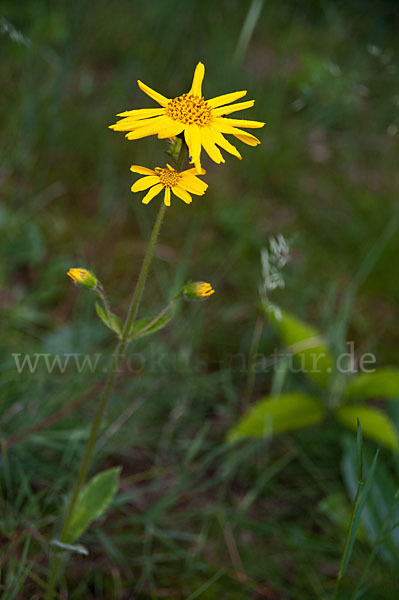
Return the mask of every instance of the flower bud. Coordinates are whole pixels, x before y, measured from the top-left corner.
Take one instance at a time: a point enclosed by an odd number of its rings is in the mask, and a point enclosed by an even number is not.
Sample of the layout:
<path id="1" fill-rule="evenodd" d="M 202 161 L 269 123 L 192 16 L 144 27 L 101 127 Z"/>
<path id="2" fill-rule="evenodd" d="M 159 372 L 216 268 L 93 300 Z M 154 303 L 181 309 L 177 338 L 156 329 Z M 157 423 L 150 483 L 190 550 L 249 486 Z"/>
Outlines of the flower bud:
<path id="1" fill-rule="evenodd" d="M 67 274 L 74 282 L 77 286 L 92 290 L 97 287 L 98 281 L 95 275 L 91 272 L 85 269 L 81 268 L 70 268 Z"/>
<path id="2" fill-rule="evenodd" d="M 177 137 L 172 137 L 174 138 L 170 138 L 169 143 L 168 153 L 174 161 L 175 165 L 178 159 L 183 141 L 181 138 Z"/>
<path id="3" fill-rule="evenodd" d="M 210 283 L 204 282 L 196 282 L 192 283 L 189 283 L 185 285 L 183 289 L 183 293 L 186 299 L 202 299 L 211 295 L 216 291 L 212 287 Z"/>

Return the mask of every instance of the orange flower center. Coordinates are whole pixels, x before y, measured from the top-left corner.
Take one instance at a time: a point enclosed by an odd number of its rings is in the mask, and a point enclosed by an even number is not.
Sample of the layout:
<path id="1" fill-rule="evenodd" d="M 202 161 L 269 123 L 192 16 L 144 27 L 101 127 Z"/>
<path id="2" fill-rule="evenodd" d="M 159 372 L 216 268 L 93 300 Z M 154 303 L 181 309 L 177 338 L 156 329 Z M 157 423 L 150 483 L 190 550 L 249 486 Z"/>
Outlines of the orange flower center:
<path id="1" fill-rule="evenodd" d="M 165 187 L 172 187 L 178 184 L 181 177 L 180 173 L 173 170 L 160 168 L 161 167 L 157 167 L 154 169 L 160 180 L 160 183 Z"/>
<path id="2" fill-rule="evenodd" d="M 195 124 L 201 126 L 208 125 L 212 118 L 212 110 L 204 99 L 204 98 L 192 95 L 184 94 L 171 100 L 170 100 L 167 106 L 166 113 L 171 119 L 187 124 Z"/>

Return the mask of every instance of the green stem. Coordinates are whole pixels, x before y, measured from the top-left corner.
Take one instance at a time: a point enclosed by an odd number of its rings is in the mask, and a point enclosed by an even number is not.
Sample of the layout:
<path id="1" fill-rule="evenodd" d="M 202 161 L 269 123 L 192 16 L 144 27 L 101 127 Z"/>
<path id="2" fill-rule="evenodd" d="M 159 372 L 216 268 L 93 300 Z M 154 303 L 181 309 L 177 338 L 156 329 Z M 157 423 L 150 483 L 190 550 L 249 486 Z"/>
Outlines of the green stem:
<path id="1" fill-rule="evenodd" d="M 69 504 L 61 535 L 60 541 L 65 543 L 70 524 L 81 489 L 86 477 L 90 461 L 106 407 L 121 363 L 124 357 L 128 343 L 129 334 L 136 318 L 147 276 L 152 259 L 157 239 L 166 209 L 164 202 L 162 201 L 152 232 L 137 282 L 122 331 L 122 338 L 116 347 L 115 357 L 112 361 L 100 402 L 91 427 L 89 437 L 76 480 L 71 500 Z M 53 600 L 59 571 L 62 560 L 59 555 L 55 559 L 50 573 L 45 600 Z M 186 146 L 183 141 L 175 166 L 176 170 L 180 169 L 186 150 Z M 109 308 L 105 302 L 107 313 Z"/>
<path id="2" fill-rule="evenodd" d="M 158 213 L 156 221 L 154 225 L 152 233 L 136 286 L 130 305 L 127 317 L 122 332 L 122 342 L 126 345 L 130 331 L 135 320 L 145 284 L 146 279 L 159 232 L 166 209 L 164 202 L 163 201 Z"/>
<path id="3" fill-rule="evenodd" d="M 179 154 L 175 162 L 175 168 L 178 172 L 180 170 L 186 153 L 187 147 L 185 142 L 182 138 L 182 142 L 180 148 Z"/>
<path id="4" fill-rule="evenodd" d="M 118 350 L 120 345 L 118 343 L 115 368 L 111 368 L 108 375 L 99 406 L 92 424 L 89 437 L 79 470 L 71 500 L 69 504 L 61 535 L 60 541 L 65 543 L 67 538 L 67 534 L 81 488 L 85 480 L 92 452 L 95 444 L 102 419 L 118 369 L 122 355 Z M 52 600 L 57 582 L 59 569 L 62 558 L 59 556 L 55 558 L 50 575 L 46 596 L 46 600 Z"/>
<path id="5" fill-rule="evenodd" d="M 115 357 L 112 361 L 100 402 L 92 424 L 89 437 L 76 480 L 71 500 L 69 504 L 61 535 L 60 541 L 65 542 L 70 524 L 79 495 L 87 473 L 90 460 L 108 401 L 115 379 L 128 344 L 127 338 L 135 319 L 142 295 L 143 290 L 156 243 L 157 238 L 166 208 L 162 201 L 152 233 L 137 283 L 123 328 L 122 341 L 118 343 L 116 348 Z M 59 569 L 61 564 L 61 557 L 57 557 L 54 561 L 49 580 L 46 597 L 46 600 L 52 600 L 57 582 Z"/>

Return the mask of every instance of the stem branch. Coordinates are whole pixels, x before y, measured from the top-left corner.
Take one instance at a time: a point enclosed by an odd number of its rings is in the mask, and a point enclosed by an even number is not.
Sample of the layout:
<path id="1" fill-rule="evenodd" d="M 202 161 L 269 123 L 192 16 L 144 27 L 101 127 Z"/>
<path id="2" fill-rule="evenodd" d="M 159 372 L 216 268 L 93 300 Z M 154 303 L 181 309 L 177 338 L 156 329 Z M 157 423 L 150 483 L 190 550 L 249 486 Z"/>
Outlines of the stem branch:
<path id="1" fill-rule="evenodd" d="M 89 437 L 78 473 L 73 492 L 69 505 L 62 530 L 60 541 L 66 543 L 68 531 L 82 486 L 85 481 L 90 461 L 106 407 L 120 366 L 125 354 L 131 329 L 135 321 L 142 296 L 147 276 L 152 259 L 158 236 L 166 209 L 164 202 L 162 201 L 152 232 L 137 282 L 123 327 L 121 341 L 117 343 L 114 359 L 111 363 L 100 403 L 91 426 Z M 59 571 L 62 560 L 61 556 L 57 556 L 54 560 L 49 577 L 45 600 L 53 600 L 55 589 L 57 584 Z M 182 141 L 180 152 L 175 167 L 179 171 L 185 155 L 186 145 Z M 105 295 L 105 306 L 108 314 L 110 308 Z M 171 303 L 164 309 L 165 313 Z"/>

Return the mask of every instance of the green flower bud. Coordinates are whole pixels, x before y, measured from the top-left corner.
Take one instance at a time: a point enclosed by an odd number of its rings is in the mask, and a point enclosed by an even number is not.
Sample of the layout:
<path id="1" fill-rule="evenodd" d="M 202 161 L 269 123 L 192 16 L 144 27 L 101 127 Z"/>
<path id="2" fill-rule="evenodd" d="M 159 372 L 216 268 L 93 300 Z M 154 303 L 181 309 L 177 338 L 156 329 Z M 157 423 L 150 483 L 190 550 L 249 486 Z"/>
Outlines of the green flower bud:
<path id="1" fill-rule="evenodd" d="M 77 286 L 92 290 L 97 287 L 98 281 L 95 275 L 91 272 L 85 269 L 81 268 L 70 268 L 67 274 L 74 282 Z"/>
<path id="2" fill-rule="evenodd" d="M 182 143 L 184 143 L 181 138 L 177 137 L 176 137 L 169 139 L 169 144 L 168 153 L 176 164 L 179 154 L 181 149 Z"/>
<path id="3" fill-rule="evenodd" d="M 215 292 L 210 283 L 204 282 L 195 282 L 193 283 L 189 283 L 184 286 L 183 291 L 185 298 L 190 299 L 202 299 L 206 298 L 211 295 Z"/>

